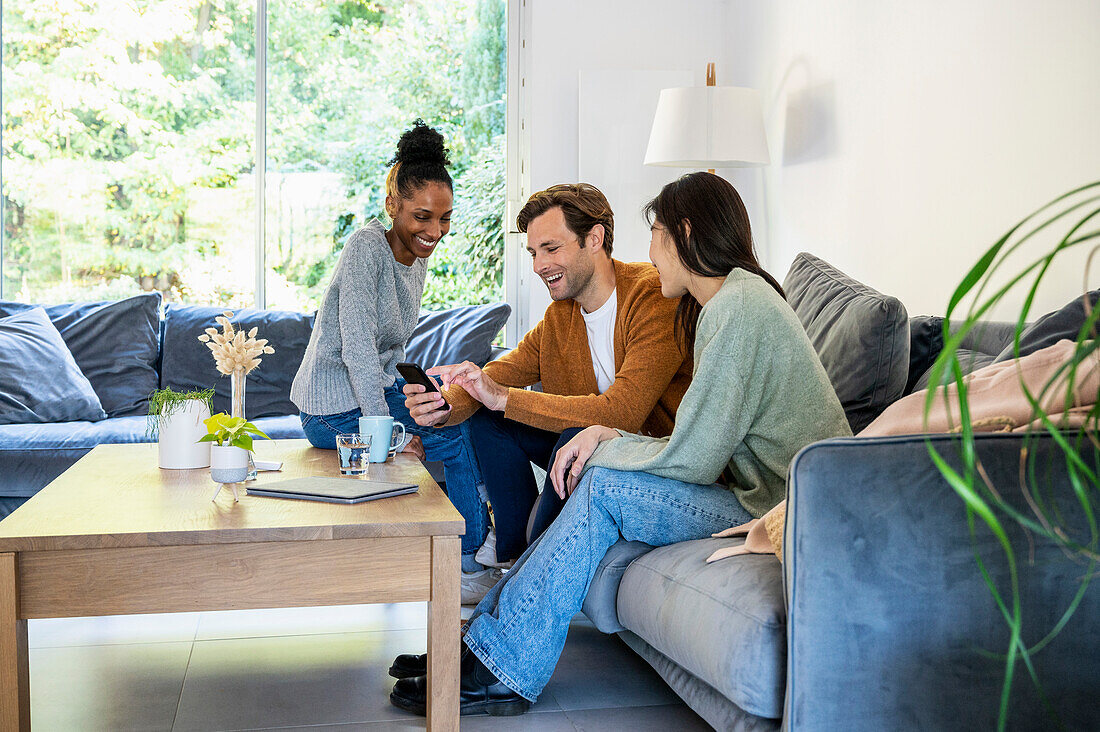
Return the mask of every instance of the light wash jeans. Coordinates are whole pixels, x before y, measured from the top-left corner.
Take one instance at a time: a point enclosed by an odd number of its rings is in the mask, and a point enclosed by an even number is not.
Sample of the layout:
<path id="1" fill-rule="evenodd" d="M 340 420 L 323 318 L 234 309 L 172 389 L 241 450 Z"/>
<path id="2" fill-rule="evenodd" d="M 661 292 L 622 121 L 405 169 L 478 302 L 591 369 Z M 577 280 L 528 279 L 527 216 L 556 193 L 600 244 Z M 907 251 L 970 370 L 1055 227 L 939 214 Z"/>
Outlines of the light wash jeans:
<path id="1" fill-rule="evenodd" d="M 404 404 L 405 398 L 401 390 L 406 383 L 399 378 L 394 385 L 383 390 L 391 417 L 404 424 L 408 433 L 421 437 L 427 459 L 443 461 L 445 473 L 445 491 L 453 504 L 466 521 L 466 530 L 461 542 L 463 556 L 472 557 L 483 544 L 489 529 L 488 510 L 482 497 L 483 483 L 479 466 L 473 452 L 467 423 L 441 428 L 419 426 L 411 417 Z M 306 436 L 315 447 L 334 450 L 336 434 L 359 432 L 358 420 L 362 413 L 359 407 L 349 411 L 330 415 L 313 415 L 302 412 L 300 419 Z"/>
<path id="2" fill-rule="evenodd" d="M 523 554 L 516 564 L 477 606 L 464 635 L 464 643 L 504 684 L 533 702 L 550 679 L 564 645 L 570 621 L 580 608 L 601 558 L 620 537 L 659 546 L 703 537 L 753 519 L 726 487 L 697 485 L 644 473 L 595 468 L 588 470 L 556 520 Z"/>

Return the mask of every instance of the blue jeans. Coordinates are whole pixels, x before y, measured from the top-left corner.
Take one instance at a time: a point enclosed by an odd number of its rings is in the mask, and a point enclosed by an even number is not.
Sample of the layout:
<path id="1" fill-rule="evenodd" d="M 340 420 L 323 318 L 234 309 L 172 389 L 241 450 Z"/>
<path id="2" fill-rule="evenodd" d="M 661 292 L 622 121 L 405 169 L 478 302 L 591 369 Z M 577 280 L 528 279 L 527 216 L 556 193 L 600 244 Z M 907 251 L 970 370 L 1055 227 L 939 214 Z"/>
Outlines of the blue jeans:
<path id="1" fill-rule="evenodd" d="M 620 537 L 659 546 L 700 538 L 753 519 L 731 492 L 722 487 L 691 484 L 646 473 L 594 468 L 587 471 L 555 522 L 523 554 L 516 564 L 477 606 L 464 634 L 464 643 L 504 684 L 533 702 L 550 679 L 564 645 L 570 621 L 581 606 L 601 558 Z"/>
<path id="2" fill-rule="evenodd" d="M 406 383 L 399 378 L 394 385 L 383 390 L 390 414 L 394 419 L 403 423 L 408 433 L 421 438 L 427 459 L 443 461 L 445 473 L 445 491 L 453 504 L 465 520 L 466 530 L 461 542 L 463 555 L 474 555 L 484 541 L 489 529 L 488 510 L 481 496 L 482 486 L 481 473 L 470 443 L 468 427 L 465 423 L 444 428 L 424 427 L 416 424 L 405 407 L 405 398 L 401 389 Z M 358 419 L 363 415 L 359 407 L 345 412 L 329 415 L 315 415 L 301 413 L 300 418 L 306 437 L 315 447 L 334 450 L 336 434 L 359 432 Z"/>

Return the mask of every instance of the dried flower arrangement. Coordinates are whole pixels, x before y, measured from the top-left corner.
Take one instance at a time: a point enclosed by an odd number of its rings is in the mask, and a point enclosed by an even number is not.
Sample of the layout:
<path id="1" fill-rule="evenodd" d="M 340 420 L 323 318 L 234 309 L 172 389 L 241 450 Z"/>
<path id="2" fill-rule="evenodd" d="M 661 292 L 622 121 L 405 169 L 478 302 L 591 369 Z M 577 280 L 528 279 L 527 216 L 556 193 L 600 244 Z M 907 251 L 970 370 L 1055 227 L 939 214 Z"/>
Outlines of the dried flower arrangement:
<path id="1" fill-rule="evenodd" d="M 235 330 L 229 319 L 233 316 L 233 311 L 226 311 L 214 320 L 223 328 L 220 333 L 216 327 L 209 327 L 197 338 L 206 344 L 213 354 L 218 371 L 226 375 L 237 373 L 247 374 L 260 364 L 262 355 L 274 353 L 274 348 L 268 345 L 267 339 L 256 339 L 258 329 L 254 327 L 246 333 L 243 329 Z"/>

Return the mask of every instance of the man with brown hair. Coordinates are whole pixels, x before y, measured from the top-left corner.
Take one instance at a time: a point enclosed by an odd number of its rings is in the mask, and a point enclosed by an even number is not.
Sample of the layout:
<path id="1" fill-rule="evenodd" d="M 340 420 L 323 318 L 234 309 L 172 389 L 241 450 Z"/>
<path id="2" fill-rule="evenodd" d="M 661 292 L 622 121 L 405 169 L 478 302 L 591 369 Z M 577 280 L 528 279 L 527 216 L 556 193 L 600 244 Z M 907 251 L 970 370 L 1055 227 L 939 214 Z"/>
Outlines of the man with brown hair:
<path id="1" fill-rule="evenodd" d="M 547 481 L 529 532 L 528 517 L 539 493 L 529 463 L 549 466 L 557 450 L 581 428 L 596 424 L 654 436 L 671 435 L 677 407 L 691 380 L 691 359 L 683 354 L 674 333 L 675 300 L 663 298 L 656 269 L 650 263 L 625 263 L 612 259 L 613 215 L 605 196 L 591 184 L 560 184 L 532 195 L 517 217 L 518 230 L 526 233 L 534 271 L 544 281 L 553 299 L 543 318 L 512 351 L 481 369 L 471 362 L 430 368 L 427 373 L 442 377 L 443 393 L 426 393 L 421 385 L 404 387 L 409 414 L 422 426 L 452 425 L 471 418 L 470 433 L 495 518 L 495 558 L 479 552 L 479 562 L 500 565 L 516 559 L 556 516 L 563 502 Z M 541 392 L 523 388 L 541 382 Z"/>

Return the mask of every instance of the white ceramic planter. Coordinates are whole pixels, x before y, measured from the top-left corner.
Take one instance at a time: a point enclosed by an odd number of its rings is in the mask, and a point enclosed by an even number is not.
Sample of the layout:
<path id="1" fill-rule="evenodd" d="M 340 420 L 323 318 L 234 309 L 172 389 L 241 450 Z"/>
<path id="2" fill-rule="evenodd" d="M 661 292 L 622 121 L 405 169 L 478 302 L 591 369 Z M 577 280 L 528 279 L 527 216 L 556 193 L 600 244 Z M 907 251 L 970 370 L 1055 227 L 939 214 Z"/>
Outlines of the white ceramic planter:
<path id="1" fill-rule="evenodd" d="M 219 483 L 236 483 L 245 481 L 248 473 L 248 452 L 242 448 L 230 446 L 221 446 L 210 444 L 210 468 L 212 481 Z"/>
<path id="2" fill-rule="evenodd" d="M 158 456 L 159 467 L 166 469 L 187 469 L 204 468 L 210 466 L 210 443 L 197 441 L 208 432 L 203 422 L 211 416 L 207 404 L 199 400 L 190 400 L 167 417 L 159 417 L 158 431 L 159 435 Z"/>

